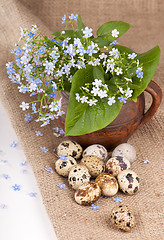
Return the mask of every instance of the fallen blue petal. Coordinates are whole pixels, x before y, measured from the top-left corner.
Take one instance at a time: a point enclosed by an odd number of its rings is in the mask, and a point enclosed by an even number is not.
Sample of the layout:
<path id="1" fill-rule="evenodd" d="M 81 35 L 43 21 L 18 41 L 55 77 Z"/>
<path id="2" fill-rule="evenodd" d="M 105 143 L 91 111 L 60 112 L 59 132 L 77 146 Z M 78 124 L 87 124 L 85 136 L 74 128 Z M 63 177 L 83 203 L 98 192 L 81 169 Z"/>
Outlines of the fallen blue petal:
<path id="1" fill-rule="evenodd" d="M 56 185 L 58 186 L 58 187 L 62 189 L 65 189 L 65 187 L 66 189 L 65 184 L 62 184 L 60 183 Z"/>
<path id="2" fill-rule="evenodd" d="M 43 152 L 47 152 L 49 150 L 45 147 L 40 147 L 40 148 Z"/>
<path id="3" fill-rule="evenodd" d="M 9 161 L 5 160 L 0 160 L 1 165 L 2 164 L 5 164 Z"/>
<path id="4" fill-rule="evenodd" d="M 43 136 L 43 132 L 42 134 L 41 131 L 35 131 L 37 137 L 38 136 Z"/>
<path id="5" fill-rule="evenodd" d="M 60 160 L 65 161 L 68 159 L 64 156 L 66 155 L 60 155 L 59 154 Z"/>
<path id="6" fill-rule="evenodd" d="M 7 205 L 5 204 L 0 204 L 0 209 L 7 209 Z"/>
<path id="7" fill-rule="evenodd" d="M 97 205 L 92 204 L 90 208 L 93 210 L 95 210 L 99 209 L 99 206 Z"/>
<path id="8" fill-rule="evenodd" d="M 20 191 L 21 190 L 21 186 L 16 184 L 12 186 L 12 189 L 15 191 Z"/>
<path id="9" fill-rule="evenodd" d="M 32 192 L 27 194 L 31 197 L 36 197 L 37 193 L 36 192 Z"/>
<path id="10" fill-rule="evenodd" d="M 152 162 L 148 160 L 143 160 L 143 163 L 147 164 Z"/>
<path id="11" fill-rule="evenodd" d="M 118 197 L 112 199 L 116 202 L 122 202 L 122 199 Z"/>
<path id="12" fill-rule="evenodd" d="M 52 168 L 45 167 L 45 170 L 51 173 L 53 173 L 53 172 Z"/>
<path id="13" fill-rule="evenodd" d="M 27 161 L 24 161 L 20 163 L 20 166 L 27 166 Z"/>
<path id="14" fill-rule="evenodd" d="M 10 147 L 15 148 L 17 145 L 18 144 L 17 141 L 14 140 L 10 145 Z"/>
<path id="15" fill-rule="evenodd" d="M 8 179 L 11 177 L 7 174 L 3 174 L 2 177 L 7 180 Z"/>

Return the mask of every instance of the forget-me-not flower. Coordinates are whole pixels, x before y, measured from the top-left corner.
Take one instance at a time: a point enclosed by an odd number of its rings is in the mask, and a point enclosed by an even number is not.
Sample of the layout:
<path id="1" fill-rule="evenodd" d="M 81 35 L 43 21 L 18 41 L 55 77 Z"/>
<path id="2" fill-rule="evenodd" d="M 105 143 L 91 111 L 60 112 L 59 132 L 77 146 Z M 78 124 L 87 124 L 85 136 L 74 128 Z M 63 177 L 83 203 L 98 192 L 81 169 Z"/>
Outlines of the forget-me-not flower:
<path id="1" fill-rule="evenodd" d="M 56 185 L 58 186 L 58 187 L 62 189 L 65 189 L 65 187 L 66 189 L 65 184 L 62 184 L 60 183 Z"/>
<path id="2" fill-rule="evenodd" d="M 108 100 L 108 105 L 110 106 L 114 103 L 116 102 L 115 97 L 114 95 L 113 97 L 109 97 Z"/>
<path id="3" fill-rule="evenodd" d="M 119 33 L 120 32 L 116 29 L 112 30 L 112 36 L 116 38 L 118 37 Z"/>
<path id="4" fill-rule="evenodd" d="M 12 186 L 12 189 L 15 191 L 20 191 L 21 190 L 21 186 L 16 184 Z"/>
<path id="5" fill-rule="evenodd" d="M 7 205 L 5 204 L 0 204 L 0 209 L 7 209 Z"/>
<path id="6" fill-rule="evenodd" d="M 45 147 L 40 147 L 40 149 L 44 152 L 48 152 L 48 149 Z"/>
<path id="7" fill-rule="evenodd" d="M 123 97 L 118 97 L 119 101 L 125 103 L 126 103 L 126 101 L 127 99 Z"/>
<path id="8" fill-rule="evenodd" d="M 92 36 L 93 35 L 92 32 L 92 28 L 89 29 L 88 27 L 85 27 L 85 30 L 83 30 L 84 38 L 88 38 Z"/>
<path id="9" fill-rule="evenodd" d="M 136 72 L 138 78 L 143 78 L 143 71 L 142 73 L 140 69 L 137 69 Z"/>
<path id="10" fill-rule="evenodd" d="M 45 170 L 51 173 L 53 173 L 53 172 L 52 168 L 45 167 Z"/>
<path id="11" fill-rule="evenodd" d="M 71 19 L 77 21 L 78 15 L 78 14 L 73 15 L 75 14 L 70 14 L 72 15 L 68 17 Z"/>
<path id="12" fill-rule="evenodd" d="M 62 19 L 62 24 L 65 23 L 66 17 L 66 15 L 64 15 L 64 17 Z"/>
<path id="13" fill-rule="evenodd" d="M 116 72 L 116 76 L 117 75 L 123 74 L 122 68 L 117 67 L 114 71 Z"/>
<path id="14" fill-rule="evenodd" d="M 115 45 L 119 44 L 115 39 L 111 44 L 110 42 L 110 47 L 111 45 Z"/>
<path id="15" fill-rule="evenodd" d="M 99 206 L 97 205 L 92 204 L 90 208 L 93 210 L 95 210 L 99 209 Z"/>
<path id="16" fill-rule="evenodd" d="M 2 164 L 5 164 L 9 161 L 5 160 L 0 160 L 1 165 Z"/>
<path id="17" fill-rule="evenodd" d="M 24 111 L 29 108 L 29 103 L 26 103 L 23 101 L 20 106 L 22 109 Z"/>
<path id="18" fill-rule="evenodd" d="M 59 155 L 60 160 L 65 161 L 68 159 L 64 156 L 66 155 Z"/>
<path id="19" fill-rule="evenodd" d="M 122 202 L 122 199 L 118 197 L 112 199 L 116 202 Z"/>
<path id="20" fill-rule="evenodd" d="M 149 160 L 143 160 L 143 163 L 147 164 L 152 162 Z"/>
<path id="21" fill-rule="evenodd" d="M 15 148 L 17 145 L 18 144 L 17 141 L 14 140 L 10 145 L 11 148 Z"/>
<path id="22" fill-rule="evenodd" d="M 128 86 L 128 89 L 124 91 L 126 97 L 129 98 L 132 96 L 133 90 L 131 90 Z"/>
<path id="23" fill-rule="evenodd" d="M 42 134 L 41 131 L 35 131 L 37 137 L 38 136 L 43 136 L 43 132 Z"/>
<path id="24" fill-rule="evenodd" d="M 36 192 L 35 192 L 28 193 L 29 196 L 34 198 L 35 196 L 36 198 L 37 193 Z"/>
<path id="25" fill-rule="evenodd" d="M 33 118 L 33 116 L 29 113 L 27 114 L 25 114 L 25 122 L 29 123 Z"/>
<path id="26" fill-rule="evenodd" d="M 10 178 L 11 177 L 7 174 L 4 174 L 2 175 L 3 179 L 7 179 L 6 180 Z"/>
<path id="27" fill-rule="evenodd" d="M 132 54 L 128 54 L 128 59 L 134 59 L 137 55 L 138 54 L 133 53 Z"/>
<path id="28" fill-rule="evenodd" d="M 11 51 L 11 53 L 14 53 L 16 55 L 22 55 L 22 51 L 18 45 L 14 50 Z"/>
<path id="29" fill-rule="evenodd" d="M 24 166 L 22 167 L 27 166 L 27 161 L 22 161 L 20 164 L 20 166 Z"/>
<path id="30" fill-rule="evenodd" d="M 43 54 L 45 51 L 45 47 L 42 46 L 38 51 L 38 54 Z"/>

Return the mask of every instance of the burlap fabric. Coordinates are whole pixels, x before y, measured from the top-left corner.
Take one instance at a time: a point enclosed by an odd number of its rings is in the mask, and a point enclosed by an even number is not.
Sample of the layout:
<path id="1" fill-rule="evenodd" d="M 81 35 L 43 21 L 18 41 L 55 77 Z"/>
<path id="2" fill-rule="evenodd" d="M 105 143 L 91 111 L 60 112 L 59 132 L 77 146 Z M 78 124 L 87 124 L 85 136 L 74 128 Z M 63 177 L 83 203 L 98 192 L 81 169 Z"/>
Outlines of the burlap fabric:
<path id="1" fill-rule="evenodd" d="M 62 139 L 55 138 L 52 133 L 53 122 L 50 126 L 43 129 L 44 137 L 37 137 L 34 130 L 39 130 L 39 125 L 35 122 L 25 124 L 24 119 L 24 113 L 20 110 L 19 105 L 23 100 L 28 101 L 28 96 L 19 94 L 16 86 L 9 81 L 6 74 L 5 63 L 11 60 L 11 56 L 10 51 L 19 37 L 19 26 L 25 27 L 29 27 L 33 24 L 37 24 L 42 31 L 47 34 L 61 29 L 61 17 L 65 14 L 80 13 L 86 25 L 96 30 L 102 23 L 112 20 L 121 20 L 130 23 L 132 26 L 131 30 L 120 39 L 120 43 L 128 46 L 138 52 L 142 52 L 148 50 L 158 44 L 164 51 L 163 35 L 164 37 L 163 23 L 164 3 L 160 0 L 83 0 L 59 0 L 27 0 L 0 0 L 0 77 L 0 96 L 8 112 L 14 127 L 28 160 L 33 168 L 46 208 L 59 240 L 105 240 L 109 239 L 124 240 L 142 240 L 146 239 L 155 240 L 163 240 L 163 206 L 164 200 L 163 195 L 163 161 L 164 152 L 163 143 L 163 103 L 158 111 L 151 121 L 145 125 L 140 129 L 130 138 L 129 142 L 134 145 L 137 151 L 137 159 L 132 166 L 132 169 L 138 173 L 141 179 L 140 190 L 135 196 L 128 196 L 120 193 L 116 196 L 122 197 L 123 203 L 127 204 L 134 210 L 136 218 L 136 227 L 129 233 L 125 233 L 114 228 L 111 224 L 109 219 L 110 211 L 116 204 L 112 198 L 100 198 L 97 203 L 100 210 L 94 211 L 88 207 L 80 206 L 74 202 L 74 191 L 69 188 L 67 180 L 59 176 L 55 173 L 52 174 L 44 170 L 46 166 L 54 168 L 55 156 L 52 151 Z M 164 74 L 163 68 L 164 57 L 161 56 L 160 63 L 154 79 L 162 89 L 164 86 L 163 82 Z M 66 190 L 59 189 L 56 185 L 60 182 L 66 184 Z M 39 146 L 45 146 L 50 150 L 46 153 L 41 151 Z M 147 159 L 152 162 L 148 164 L 142 163 Z"/>

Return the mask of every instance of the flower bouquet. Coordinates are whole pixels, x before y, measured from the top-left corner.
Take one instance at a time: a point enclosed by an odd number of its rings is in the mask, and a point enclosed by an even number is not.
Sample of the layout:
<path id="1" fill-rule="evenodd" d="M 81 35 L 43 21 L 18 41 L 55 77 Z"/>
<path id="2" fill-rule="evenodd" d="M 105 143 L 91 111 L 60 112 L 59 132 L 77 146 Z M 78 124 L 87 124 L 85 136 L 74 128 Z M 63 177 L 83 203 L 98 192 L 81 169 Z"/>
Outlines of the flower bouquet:
<path id="1" fill-rule="evenodd" d="M 7 72 L 12 82 L 18 84 L 19 93 L 27 93 L 32 97 L 30 103 L 22 102 L 20 106 L 22 110 L 31 109 L 32 113 L 28 115 L 29 119 L 34 113 L 38 116 L 36 120 L 42 122 L 41 127 L 49 124 L 51 120 L 57 119 L 65 113 L 62 110 L 62 98 L 59 97 L 59 92 L 64 91 L 69 92 L 69 101 L 65 124 L 65 135 L 73 136 L 86 134 L 103 128 L 109 124 L 116 118 L 120 111 L 123 104 L 130 100 L 137 101 L 137 97 L 145 90 L 155 73 L 160 57 L 160 49 L 158 45 L 146 53 L 139 54 L 135 52 L 127 47 L 119 45 L 117 39 L 125 33 L 131 27 L 128 23 L 117 21 L 112 21 L 104 23 L 96 32 L 97 36 L 93 36 L 92 29 L 85 26 L 80 16 L 76 14 L 71 14 L 67 20 L 65 14 L 61 22 L 66 25 L 62 31 L 54 32 L 51 37 L 45 36 L 39 31 L 36 25 L 33 25 L 31 31 L 21 28 L 21 35 L 17 45 L 12 51 L 15 55 L 15 62 L 9 62 L 6 64 L 7 68 Z M 68 30 L 69 25 L 72 29 Z"/>

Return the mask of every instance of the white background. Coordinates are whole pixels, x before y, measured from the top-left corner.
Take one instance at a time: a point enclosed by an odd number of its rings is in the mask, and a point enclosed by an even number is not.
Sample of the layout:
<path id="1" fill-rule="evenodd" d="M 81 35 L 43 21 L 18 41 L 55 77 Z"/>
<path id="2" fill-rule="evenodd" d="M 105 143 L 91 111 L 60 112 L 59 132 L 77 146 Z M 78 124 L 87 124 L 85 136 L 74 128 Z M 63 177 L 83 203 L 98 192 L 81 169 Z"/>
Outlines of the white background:
<path id="1" fill-rule="evenodd" d="M 42 201 L 41 195 L 38 188 L 34 175 L 30 166 L 26 159 L 24 154 L 19 143 L 14 147 L 10 146 L 13 141 L 17 141 L 18 143 L 17 137 L 12 127 L 8 116 L 0 101 L 0 240 L 57 240 L 55 233 L 49 219 Z M 20 191 L 14 191 L 13 187 L 15 184 L 20 185 Z"/>

